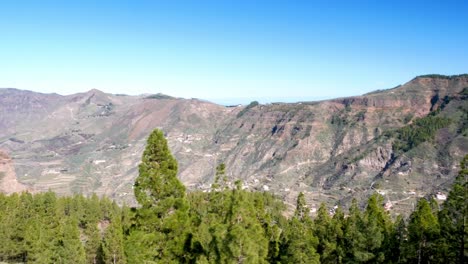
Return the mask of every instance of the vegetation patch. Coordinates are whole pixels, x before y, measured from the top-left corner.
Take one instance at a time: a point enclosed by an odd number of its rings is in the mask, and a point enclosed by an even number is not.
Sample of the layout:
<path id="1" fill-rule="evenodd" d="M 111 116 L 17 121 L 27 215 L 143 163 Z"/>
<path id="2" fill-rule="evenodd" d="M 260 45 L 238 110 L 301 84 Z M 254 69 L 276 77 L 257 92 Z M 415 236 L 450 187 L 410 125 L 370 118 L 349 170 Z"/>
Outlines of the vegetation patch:
<path id="1" fill-rule="evenodd" d="M 311 133 L 312 127 L 311 125 L 307 125 L 305 130 L 304 135 L 302 138 L 303 139 L 310 137 Z"/>
<path id="2" fill-rule="evenodd" d="M 160 99 L 158 100 L 167 99 L 175 99 L 174 97 L 160 93 L 152 95 L 150 95 L 144 98 L 147 99 Z"/>
<path id="3" fill-rule="evenodd" d="M 405 152 L 417 146 L 423 142 L 433 140 L 437 131 L 442 128 L 447 127 L 451 122 L 451 120 L 447 118 L 431 115 L 421 118 L 417 119 L 410 125 L 401 128 L 394 131 L 387 132 L 384 134 L 385 136 L 395 138 L 393 145 L 394 152 Z"/>
<path id="4" fill-rule="evenodd" d="M 408 124 L 414 117 L 414 114 L 412 113 L 407 114 L 404 118 L 403 121 L 404 124 Z"/>
<path id="5" fill-rule="evenodd" d="M 462 77 L 468 77 L 468 74 L 452 75 L 448 75 L 432 74 L 428 74 L 426 75 L 422 75 L 415 77 L 418 78 L 432 78 L 441 79 L 445 79 L 449 80 Z"/>
<path id="6" fill-rule="evenodd" d="M 240 118 L 241 117 L 250 110 L 255 107 L 259 105 L 259 102 L 257 101 L 253 101 L 243 109 L 237 114 L 237 118 Z"/>
<path id="7" fill-rule="evenodd" d="M 462 91 L 459 93 L 464 96 L 468 96 L 468 87 L 464 87 Z"/>
<path id="8" fill-rule="evenodd" d="M 368 110 L 362 110 L 355 114 L 356 121 L 364 121 L 365 119 L 365 115 L 367 111 Z"/>
<path id="9" fill-rule="evenodd" d="M 397 85 L 397 86 L 392 88 L 386 89 L 379 89 L 363 94 L 366 95 L 371 95 L 380 93 L 396 89 L 401 87 L 401 85 Z"/>

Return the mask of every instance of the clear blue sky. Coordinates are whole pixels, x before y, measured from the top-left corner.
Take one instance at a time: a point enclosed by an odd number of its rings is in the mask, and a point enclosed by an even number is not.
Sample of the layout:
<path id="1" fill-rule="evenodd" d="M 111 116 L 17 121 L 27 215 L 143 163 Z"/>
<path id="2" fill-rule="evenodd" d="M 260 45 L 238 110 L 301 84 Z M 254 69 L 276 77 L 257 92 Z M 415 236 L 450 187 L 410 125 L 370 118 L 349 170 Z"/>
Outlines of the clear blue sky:
<path id="1" fill-rule="evenodd" d="M 99 0 L 81 1 L 16 0 L 0 2 L 0 87 L 12 87 L 50 93 L 70 94 L 95 88 L 112 93 L 136 94 L 160 92 L 174 96 L 210 99 L 231 98 L 273 98 L 277 99 L 334 97 L 360 94 L 377 89 L 389 88 L 405 82 L 417 75 L 430 73 L 457 74 L 468 72 L 468 1 L 286 1 L 222 1 L 168 1 L 109 1 Z"/>

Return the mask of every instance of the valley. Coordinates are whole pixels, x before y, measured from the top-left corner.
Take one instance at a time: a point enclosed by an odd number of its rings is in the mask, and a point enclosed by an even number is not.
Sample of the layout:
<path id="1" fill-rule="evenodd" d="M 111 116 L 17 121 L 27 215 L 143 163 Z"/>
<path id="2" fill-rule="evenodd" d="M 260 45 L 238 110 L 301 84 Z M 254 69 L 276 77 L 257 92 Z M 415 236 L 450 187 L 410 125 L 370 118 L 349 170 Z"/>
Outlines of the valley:
<path id="1" fill-rule="evenodd" d="M 401 86 L 360 96 L 313 102 L 254 104 L 244 106 L 226 107 L 198 99 L 180 99 L 160 94 L 136 96 L 107 94 L 98 90 L 73 95 L 43 94 L 13 89 L 0 89 L 0 149 L 8 162 L 0 162 L 0 190 L 7 193 L 26 189 L 32 192 L 54 191 L 61 195 L 76 193 L 105 195 L 121 203 L 135 204 L 132 188 L 148 135 L 155 128 L 162 129 L 179 164 L 179 178 L 189 190 L 209 190 L 215 174 L 215 167 L 220 163 L 226 163 L 226 174 L 230 183 L 240 179 L 245 189 L 272 192 L 292 206 L 299 192 L 303 192 L 308 205 L 314 213 L 323 201 L 330 206 L 348 205 L 353 197 L 363 204 L 372 193 L 378 192 L 384 196 L 388 209 L 396 213 L 408 213 L 413 209 L 418 198 L 446 193 L 457 173 L 460 160 L 468 151 L 467 125 L 468 121 L 468 75 L 447 76 L 430 75 L 417 77 Z M 420 131 L 424 132 L 413 135 L 407 131 Z M 435 126 L 429 132 L 423 128 Z"/>

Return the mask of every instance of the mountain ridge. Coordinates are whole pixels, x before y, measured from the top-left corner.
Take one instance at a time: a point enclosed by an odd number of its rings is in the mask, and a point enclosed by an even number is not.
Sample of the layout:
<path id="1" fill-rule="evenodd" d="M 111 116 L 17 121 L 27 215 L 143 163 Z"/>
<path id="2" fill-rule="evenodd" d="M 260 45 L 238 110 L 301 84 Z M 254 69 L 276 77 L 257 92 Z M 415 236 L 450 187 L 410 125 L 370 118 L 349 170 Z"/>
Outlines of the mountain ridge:
<path id="1" fill-rule="evenodd" d="M 259 104 L 250 106 L 226 107 L 197 99 L 183 99 L 162 95 L 152 99 L 145 96 L 120 96 L 92 90 L 85 93 L 64 96 L 45 94 L 16 95 L 22 100 L 15 103 L 12 96 L 0 89 L 0 129 L 0 148 L 11 155 L 19 182 L 41 191 L 50 188 L 62 194 L 78 192 L 107 195 L 121 202 L 132 203 L 132 185 L 147 135 L 153 128 L 163 128 L 171 148 L 180 164 L 179 177 L 189 188 L 207 190 L 214 177 L 214 167 L 221 162 L 226 163 L 228 179 L 242 179 L 245 188 L 272 191 L 291 203 L 300 191 L 304 191 L 311 207 L 316 209 L 321 201 L 330 204 L 348 203 L 351 196 L 362 200 L 375 191 L 386 192 L 389 202 L 408 198 L 408 204 L 393 205 L 396 210 L 406 211 L 419 195 L 427 195 L 444 190 L 454 175 L 459 157 L 468 150 L 466 134 L 454 127 L 463 122 L 463 114 L 467 111 L 466 98 L 461 95 L 468 83 L 468 74 L 453 76 L 418 76 L 403 85 L 394 88 L 358 96 L 311 102 Z M 395 153 L 395 139 L 384 134 L 412 125 L 418 119 L 431 115 L 454 119 L 451 124 L 436 131 L 433 139 L 401 154 Z M 419 161 L 424 153 L 437 152 L 426 159 L 438 165 L 441 154 L 439 142 L 445 142 L 447 155 L 444 168 L 430 168 Z M 418 183 L 425 169 L 435 184 Z"/>

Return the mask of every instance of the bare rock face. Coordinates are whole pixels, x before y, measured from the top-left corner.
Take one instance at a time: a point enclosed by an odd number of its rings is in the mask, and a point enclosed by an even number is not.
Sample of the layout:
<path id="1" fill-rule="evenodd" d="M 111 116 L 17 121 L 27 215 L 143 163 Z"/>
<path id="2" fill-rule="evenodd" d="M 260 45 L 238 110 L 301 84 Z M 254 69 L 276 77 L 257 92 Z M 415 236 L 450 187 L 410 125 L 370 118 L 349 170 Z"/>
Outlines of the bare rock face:
<path id="1" fill-rule="evenodd" d="M 161 128 L 165 133 L 172 151 L 179 162 L 179 177 L 189 189 L 208 189 L 213 180 L 216 165 L 222 162 L 227 165 L 227 175 L 231 181 L 242 179 L 245 188 L 262 191 L 266 190 L 274 192 L 292 204 L 301 190 L 312 207 L 317 207 L 322 202 L 345 205 L 352 197 L 364 201 L 372 192 L 379 191 L 394 205 L 393 210 L 404 212 L 410 210 L 418 197 L 446 191 L 456 173 L 459 160 L 468 152 L 467 129 L 468 75 L 454 76 L 420 76 L 399 87 L 354 97 L 315 102 L 306 102 L 287 104 L 279 103 L 263 105 L 254 104 L 244 107 L 226 107 L 195 99 L 179 99 L 163 95 L 143 96 L 112 95 L 95 90 L 69 96 L 49 95 L 11 89 L 0 89 L 0 147 L 10 153 L 12 159 L 5 159 L 10 177 L 41 192 L 50 189 L 62 194 L 79 193 L 89 194 L 93 192 L 132 204 L 134 200 L 132 187 L 147 137 L 154 128 Z M 435 136 L 403 152 L 397 148 L 398 139 L 393 132 L 429 115 L 450 119 L 452 123 L 436 131 Z M 1 186 L 6 186 L 4 177 L 0 182 Z M 13 171 L 18 177 L 11 177 Z"/>
<path id="2" fill-rule="evenodd" d="M 358 166 L 370 171 L 381 171 L 391 159 L 393 153 L 392 146 L 389 144 L 383 146 L 379 146 L 368 155 L 362 159 L 358 161 Z"/>
<path id="3" fill-rule="evenodd" d="M 8 194 L 25 191 L 27 190 L 27 187 L 17 181 L 13 163 L 10 157 L 4 152 L 0 151 L 0 191 Z"/>

